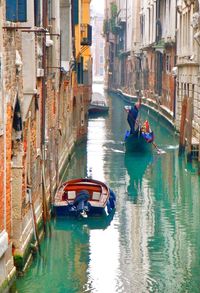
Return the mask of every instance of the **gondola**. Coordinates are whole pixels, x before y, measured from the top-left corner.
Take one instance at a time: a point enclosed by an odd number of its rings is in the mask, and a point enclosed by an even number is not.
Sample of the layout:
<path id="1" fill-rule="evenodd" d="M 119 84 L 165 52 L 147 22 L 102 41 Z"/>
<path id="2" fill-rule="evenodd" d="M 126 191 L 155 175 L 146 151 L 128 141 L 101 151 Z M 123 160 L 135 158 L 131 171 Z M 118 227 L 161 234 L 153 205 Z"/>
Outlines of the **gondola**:
<path id="1" fill-rule="evenodd" d="M 154 135 L 153 132 L 147 133 L 142 132 L 140 129 L 137 129 L 132 135 L 127 129 L 124 140 L 125 142 L 126 151 L 147 152 L 151 152 L 153 148 Z"/>
<path id="2" fill-rule="evenodd" d="M 105 102 L 106 101 L 98 100 L 100 101 L 96 100 L 94 101 L 92 101 L 89 106 L 88 111 L 89 114 L 108 114 L 109 108 Z"/>

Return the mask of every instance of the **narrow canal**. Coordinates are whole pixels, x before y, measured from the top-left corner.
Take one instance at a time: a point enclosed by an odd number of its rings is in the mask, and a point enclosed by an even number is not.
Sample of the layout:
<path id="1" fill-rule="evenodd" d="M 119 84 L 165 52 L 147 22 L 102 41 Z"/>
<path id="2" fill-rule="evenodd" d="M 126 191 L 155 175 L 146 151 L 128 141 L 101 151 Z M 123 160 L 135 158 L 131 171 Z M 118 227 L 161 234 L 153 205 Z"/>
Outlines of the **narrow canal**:
<path id="1" fill-rule="evenodd" d="M 161 119 L 142 109 L 141 119 L 148 117 L 155 132 L 155 142 L 166 153 L 158 155 L 155 148 L 152 154 L 125 154 L 123 140 L 125 131 L 127 127 L 126 114 L 123 109 L 125 103 L 117 97 L 106 97 L 110 108 L 108 116 L 90 119 L 89 121 L 87 141 L 78 146 L 68 169 L 65 173 L 65 179 L 91 175 L 96 179 L 106 181 L 117 195 L 117 205 L 115 213 L 107 218 L 99 218 L 75 220 L 60 220 L 52 219 L 47 237 L 42 243 L 42 256 L 37 256 L 25 276 L 18 279 L 12 292 L 25 293 L 82 293 L 87 292 L 96 293 L 173 292 L 200 292 L 200 232 L 200 178 L 198 177 L 195 163 L 190 164 L 186 163 L 185 159 L 178 156 L 178 139 L 166 123 Z"/>

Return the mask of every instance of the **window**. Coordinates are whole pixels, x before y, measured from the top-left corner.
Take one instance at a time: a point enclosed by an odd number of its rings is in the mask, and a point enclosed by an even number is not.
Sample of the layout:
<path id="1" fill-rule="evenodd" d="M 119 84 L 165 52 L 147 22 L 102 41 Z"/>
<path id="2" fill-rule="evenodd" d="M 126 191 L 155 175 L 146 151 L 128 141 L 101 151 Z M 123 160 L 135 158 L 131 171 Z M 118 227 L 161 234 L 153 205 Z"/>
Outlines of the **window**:
<path id="1" fill-rule="evenodd" d="M 76 67 L 77 74 L 77 78 L 78 84 L 83 84 L 83 57 L 81 57 L 80 60 L 81 61 L 77 63 L 77 69 Z"/>
<path id="2" fill-rule="evenodd" d="M 36 26 L 40 27 L 41 23 L 41 1 L 39 0 L 34 0 L 34 13 L 35 21 L 34 19 L 35 23 L 35 27 Z"/>
<path id="3" fill-rule="evenodd" d="M 75 0 L 73 1 L 72 2 L 72 12 L 73 24 L 76 25 L 79 23 L 79 0 Z"/>
<path id="4" fill-rule="evenodd" d="M 101 54 L 100 58 L 100 62 L 102 65 L 103 61 L 103 56 Z"/>
<path id="5" fill-rule="evenodd" d="M 50 23 L 51 20 L 53 15 L 52 6 L 52 1 L 50 0 L 48 0 L 48 19 Z"/>
<path id="6" fill-rule="evenodd" d="M 26 22 L 27 20 L 27 0 L 6 0 L 6 19 L 7 21 L 18 22 Z"/>
<path id="7" fill-rule="evenodd" d="M 103 68 L 101 67 L 99 71 L 100 71 L 100 76 L 103 76 L 104 72 Z"/>
<path id="8" fill-rule="evenodd" d="M 170 72 L 171 70 L 171 56 L 170 55 L 166 55 L 166 72 Z"/>

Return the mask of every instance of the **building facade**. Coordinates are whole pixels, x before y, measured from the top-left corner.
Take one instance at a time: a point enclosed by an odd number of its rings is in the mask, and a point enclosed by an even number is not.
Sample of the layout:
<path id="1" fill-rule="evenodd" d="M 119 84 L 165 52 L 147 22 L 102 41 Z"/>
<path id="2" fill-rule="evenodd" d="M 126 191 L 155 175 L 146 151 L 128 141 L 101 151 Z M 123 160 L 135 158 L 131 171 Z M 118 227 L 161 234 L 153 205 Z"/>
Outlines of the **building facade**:
<path id="1" fill-rule="evenodd" d="M 60 173 L 68 157 L 72 153 L 74 145 L 85 136 L 87 129 L 87 111 L 89 102 L 91 98 L 92 66 L 90 47 L 92 42 L 90 20 L 90 0 L 77 1 L 63 0 L 56 1 L 50 0 L 22 0 L 18 1 L 4 0 L 0 2 L 0 179 L 0 291 L 8 287 L 17 270 L 23 270 L 30 258 L 33 249 L 38 247 L 41 236 L 45 231 L 45 227 L 50 215 L 50 206 L 56 189 L 60 182 Z"/>
<path id="2" fill-rule="evenodd" d="M 100 15 L 92 13 L 91 24 L 93 28 L 92 35 L 92 37 L 93 41 L 91 51 L 92 49 L 93 67 L 93 80 L 96 81 L 103 81 L 104 77 L 105 64 L 104 61 L 105 60 L 104 55 L 104 49 L 105 45 L 104 44 L 105 42 L 103 36 L 103 24 L 104 16 L 99 14 Z"/>
<path id="3" fill-rule="evenodd" d="M 199 31 L 199 2 L 182 0 L 178 1 L 172 0 L 163 1 L 159 0 L 153 1 L 149 0 L 125 1 L 117 0 L 113 1 L 105 0 L 105 25 L 104 34 L 106 42 L 105 50 L 107 87 L 112 90 L 120 89 L 124 93 L 137 97 L 138 93 L 144 98 L 144 103 L 148 103 L 168 119 L 180 133 L 182 137 L 182 143 L 188 154 L 194 154 L 195 150 L 197 156 L 200 142 L 199 113 L 199 104 L 200 98 L 199 85 L 199 46 L 200 42 Z"/>
<path id="4" fill-rule="evenodd" d="M 200 91 L 199 87 L 200 45 L 200 12 L 199 1 L 178 1 L 177 6 L 177 73 L 176 80 L 177 78 L 176 107 L 176 111 L 177 115 L 176 120 L 177 128 L 181 128 L 181 122 L 184 121 L 184 127 L 182 127 L 185 134 L 185 139 L 187 142 L 186 147 L 190 153 L 191 148 L 198 149 L 200 144 Z M 184 115 L 183 108 L 184 101 L 186 104 L 186 116 L 185 120 L 182 119 Z"/>

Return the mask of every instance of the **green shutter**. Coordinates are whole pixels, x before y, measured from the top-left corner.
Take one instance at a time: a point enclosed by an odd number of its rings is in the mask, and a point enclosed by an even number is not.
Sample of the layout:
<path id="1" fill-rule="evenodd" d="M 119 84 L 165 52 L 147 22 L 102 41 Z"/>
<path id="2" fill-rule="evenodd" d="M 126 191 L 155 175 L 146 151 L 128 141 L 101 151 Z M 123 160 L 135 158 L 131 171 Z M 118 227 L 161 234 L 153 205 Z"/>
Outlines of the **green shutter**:
<path id="1" fill-rule="evenodd" d="M 6 0 L 6 19 L 7 21 L 18 22 L 16 21 L 22 22 L 26 22 L 27 20 L 27 0 Z"/>
<path id="2" fill-rule="evenodd" d="M 73 24 L 76 25 L 79 23 L 79 0 L 73 0 L 72 4 L 73 18 Z"/>
<path id="3" fill-rule="evenodd" d="M 6 0 L 6 20 L 9 21 L 16 22 L 17 20 L 17 4 L 16 0 Z"/>
<path id="4" fill-rule="evenodd" d="M 27 0 L 20 0 L 16 1 L 18 2 L 18 19 L 16 19 L 20 22 L 26 22 L 27 20 Z"/>

